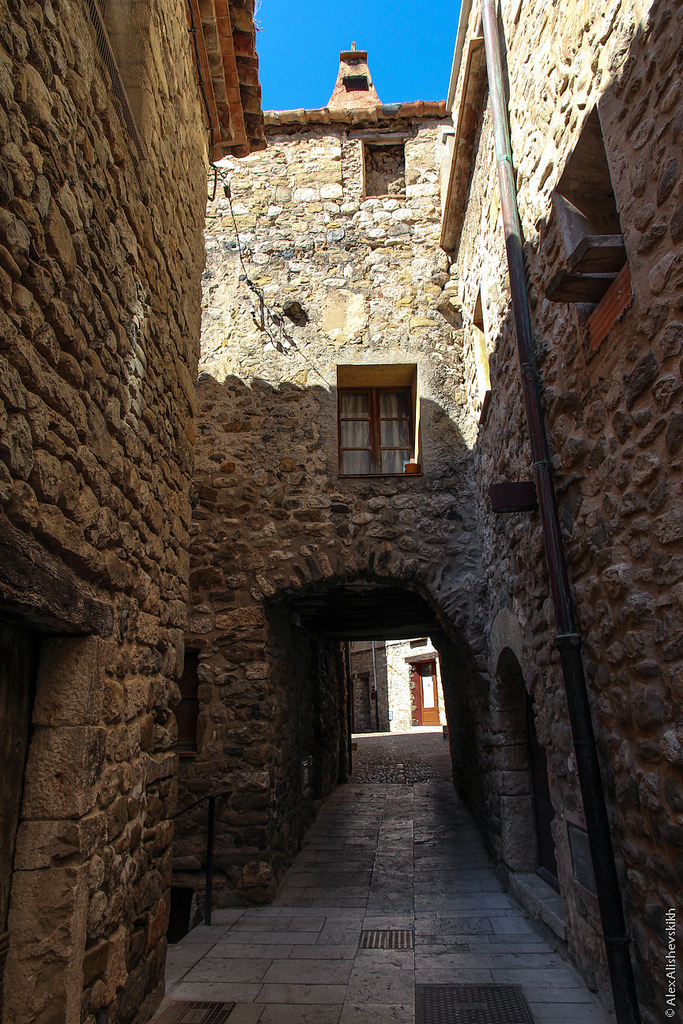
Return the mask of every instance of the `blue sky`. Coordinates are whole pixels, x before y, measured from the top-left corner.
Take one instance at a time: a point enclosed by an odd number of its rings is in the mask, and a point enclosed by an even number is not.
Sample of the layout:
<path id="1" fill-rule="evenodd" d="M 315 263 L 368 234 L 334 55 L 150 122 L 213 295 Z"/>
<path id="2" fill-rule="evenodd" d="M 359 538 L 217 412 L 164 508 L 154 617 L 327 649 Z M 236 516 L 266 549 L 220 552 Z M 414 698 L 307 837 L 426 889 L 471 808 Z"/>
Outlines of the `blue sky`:
<path id="1" fill-rule="evenodd" d="M 350 48 L 355 39 L 358 49 L 366 49 L 375 87 L 383 103 L 446 99 L 461 0 L 295 0 L 262 0 L 255 18 L 261 29 L 257 36 L 263 109 L 315 108 L 324 106 L 329 99 L 336 79 L 339 50 Z"/>

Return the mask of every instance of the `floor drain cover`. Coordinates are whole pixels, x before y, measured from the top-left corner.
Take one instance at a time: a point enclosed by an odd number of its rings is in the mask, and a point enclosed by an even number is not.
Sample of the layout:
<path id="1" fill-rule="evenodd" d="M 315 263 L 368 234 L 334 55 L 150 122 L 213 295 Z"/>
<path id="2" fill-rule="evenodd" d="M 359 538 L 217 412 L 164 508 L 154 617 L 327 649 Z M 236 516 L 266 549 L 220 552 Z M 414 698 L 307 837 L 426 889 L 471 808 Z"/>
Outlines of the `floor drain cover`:
<path id="1" fill-rule="evenodd" d="M 235 1004 L 231 1002 L 223 1002 L 175 1001 L 155 1020 L 154 1024 L 225 1024 Z"/>
<path id="2" fill-rule="evenodd" d="M 360 944 L 360 949 L 385 949 L 398 950 L 414 948 L 414 932 L 410 929 L 388 929 L 384 930 L 362 930 Z"/>
<path id="3" fill-rule="evenodd" d="M 495 985 L 416 985 L 416 1024 L 533 1024 L 532 1016 L 519 986 Z"/>

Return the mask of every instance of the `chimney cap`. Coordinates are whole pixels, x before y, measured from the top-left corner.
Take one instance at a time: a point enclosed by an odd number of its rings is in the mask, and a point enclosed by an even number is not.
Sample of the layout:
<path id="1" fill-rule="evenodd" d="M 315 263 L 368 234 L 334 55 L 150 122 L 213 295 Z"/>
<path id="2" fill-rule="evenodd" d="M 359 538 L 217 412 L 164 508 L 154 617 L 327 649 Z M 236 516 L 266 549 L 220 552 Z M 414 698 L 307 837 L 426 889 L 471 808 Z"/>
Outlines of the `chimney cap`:
<path id="1" fill-rule="evenodd" d="M 340 51 L 338 75 L 332 95 L 327 105 L 328 109 L 361 109 L 370 110 L 381 105 L 381 101 L 374 87 L 367 62 L 367 51 L 356 49 L 355 40 L 350 50 Z"/>

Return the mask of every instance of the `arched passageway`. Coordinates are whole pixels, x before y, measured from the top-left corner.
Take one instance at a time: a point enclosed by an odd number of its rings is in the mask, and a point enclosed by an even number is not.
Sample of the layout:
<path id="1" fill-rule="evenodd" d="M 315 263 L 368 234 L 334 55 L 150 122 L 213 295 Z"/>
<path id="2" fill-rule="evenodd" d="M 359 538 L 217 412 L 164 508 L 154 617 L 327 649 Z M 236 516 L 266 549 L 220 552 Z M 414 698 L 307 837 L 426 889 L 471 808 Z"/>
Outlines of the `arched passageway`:
<path id="1" fill-rule="evenodd" d="M 197 648 L 198 717 L 198 749 L 192 757 L 181 759 L 179 807 L 192 805 L 202 792 L 222 792 L 217 808 L 214 867 L 216 901 L 221 904 L 270 901 L 285 869 L 295 856 L 323 800 L 351 773 L 351 696 L 349 676 L 348 642 L 362 640 L 380 641 L 426 635 L 432 637 L 441 659 L 445 712 L 457 744 L 474 742 L 467 722 L 468 690 L 483 685 L 466 637 L 423 592 L 427 589 L 369 572 L 346 579 L 330 578 L 275 594 L 258 607 L 221 614 L 221 636 Z M 177 820 L 175 882 L 178 888 L 201 888 L 205 855 L 204 808 L 201 803 Z"/>
<path id="2" fill-rule="evenodd" d="M 184 999 L 226 1003 L 237 1020 L 257 1024 L 423 1024 L 425 1005 L 438 1002 L 443 1020 L 459 1019 L 442 1000 L 477 992 L 477 1009 L 503 992 L 525 998 L 537 1024 L 557 1024 L 558 1019 L 608 1024 L 608 1017 L 572 970 L 537 933 L 492 871 L 475 823 L 452 785 L 450 756 L 445 736 L 435 730 L 392 735 L 386 733 L 357 737 L 356 767 L 348 784 L 337 787 L 325 801 L 270 906 L 215 910 L 211 929 L 201 925 L 168 951 L 167 984 L 171 1012 Z"/>

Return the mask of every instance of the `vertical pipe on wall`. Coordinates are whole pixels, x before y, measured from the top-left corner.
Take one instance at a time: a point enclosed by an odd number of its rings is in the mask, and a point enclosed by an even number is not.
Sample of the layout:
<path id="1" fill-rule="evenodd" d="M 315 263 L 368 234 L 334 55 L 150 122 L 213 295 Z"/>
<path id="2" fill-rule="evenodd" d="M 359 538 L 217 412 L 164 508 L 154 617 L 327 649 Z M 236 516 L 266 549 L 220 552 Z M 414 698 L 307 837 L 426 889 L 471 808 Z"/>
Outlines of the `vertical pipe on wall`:
<path id="1" fill-rule="evenodd" d="M 215 796 L 210 796 L 208 802 L 207 838 L 206 861 L 205 898 L 205 925 L 211 926 L 212 908 L 212 894 L 213 872 L 215 817 Z"/>
<path id="2" fill-rule="evenodd" d="M 352 735 L 353 718 L 352 717 L 353 685 L 351 670 L 351 661 L 350 642 L 345 642 L 345 649 L 346 676 L 347 698 L 347 732 L 348 754 L 348 776 L 351 777 L 353 768 L 352 757 L 353 746 Z"/>
<path id="3" fill-rule="evenodd" d="M 372 647 L 373 686 L 375 710 L 376 731 L 380 732 L 379 723 L 378 692 L 377 687 L 376 657 L 375 640 L 371 641 Z M 371 705 L 371 712 L 372 710 L 372 703 Z"/>
<path id="4" fill-rule="evenodd" d="M 536 370 L 522 246 L 522 234 L 513 168 L 507 107 L 505 97 L 502 55 L 495 0 L 482 0 L 483 27 L 501 201 L 517 346 L 551 591 L 557 627 L 556 645 L 560 653 L 601 918 L 611 984 L 618 1024 L 638 1024 L 640 1019 L 627 935 L 593 728 L 581 653 L 581 638 L 575 630 L 567 565 L 562 538 L 543 413 L 540 386 Z"/>

